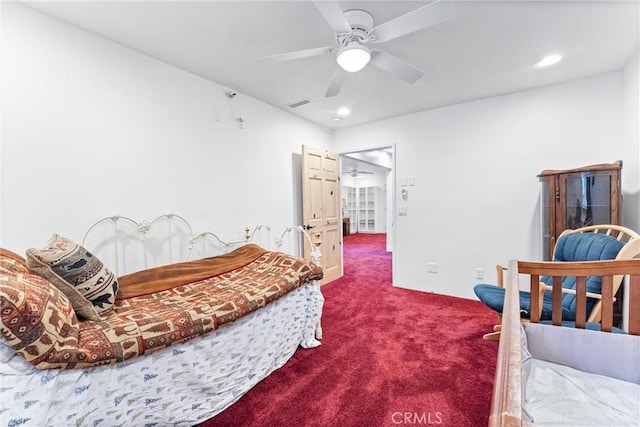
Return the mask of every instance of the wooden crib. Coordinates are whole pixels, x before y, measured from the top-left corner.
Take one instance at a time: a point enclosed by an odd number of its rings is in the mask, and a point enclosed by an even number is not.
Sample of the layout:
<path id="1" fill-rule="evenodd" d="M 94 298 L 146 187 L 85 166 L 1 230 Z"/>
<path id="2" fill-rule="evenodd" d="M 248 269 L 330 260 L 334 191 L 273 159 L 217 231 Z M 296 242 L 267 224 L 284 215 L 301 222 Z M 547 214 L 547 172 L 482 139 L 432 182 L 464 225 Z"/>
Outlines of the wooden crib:
<path id="1" fill-rule="evenodd" d="M 527 413 L 525 391 L 529 389 L 527 374 L 523 367 L 523 346 L 529 332 L 521 323 L 519 308 L 519 278 L 527 274 L 530 278 L 532 301 L 531 330 L 539 329 L 545 334 L 544 347 L 534 352 L 554 353 L 554 346 L 566 345 L 567 340 L 572 340 L 572 358 L 556 351 L 560 360 L 551 360 L 565 366 L 574 367 L 580 372 L 593 373 L 622 380 L 631 385 L 640 383 L 640 338 L 640 267 L 640 259 L 585 262 L 540 262 L 510 261 L 496 371 L 489 426 L 528 426 L 539 425 L 535 418 L 544 418 Z M 629 302 L 628 335 L 610 333 L 613 329 L 613 278 L 618 275 L 629 275 L 629 293 L 626 297 Z M 584 311 L 587 296 L 585 284 L 587 276 L 602 276 L 602 321 L 594 325 L 602 331 L 591 331 L 584 329 L 595 326 L 586 322 Z M 563 276 L 575 276 L 577 281 L 576 293 L 578 314 L 575 323 L 571 325 L 563 324 L 561 317 L 561 281 Z M 549 325 L 539 324 L 540 310 L 536 296 L 540 294 L 539 278 L 544 275 L 553 276 L 553 318 Z M 612 355 L 610 360 L 589 361 L 595 341 Z M 571 422 L 578 426 L 586 420 L 576 419 Z M 579 350 L 582 343 L 585 350 Z"/>

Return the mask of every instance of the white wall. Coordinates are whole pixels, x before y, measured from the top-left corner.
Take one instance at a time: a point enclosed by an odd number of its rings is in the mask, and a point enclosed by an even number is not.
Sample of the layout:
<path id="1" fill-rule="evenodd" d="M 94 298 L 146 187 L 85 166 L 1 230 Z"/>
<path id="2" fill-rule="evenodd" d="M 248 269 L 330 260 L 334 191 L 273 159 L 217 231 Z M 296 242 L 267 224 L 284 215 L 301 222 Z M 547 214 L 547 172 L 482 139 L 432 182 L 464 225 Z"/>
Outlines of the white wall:
<path id="1" fill-rule="evenodd" d="M 637 51 L 626 65 L 623 71 L 623 100 L 624 120 L 623 136 L 629 159 L 635 157 L 640 159 L 640 55 Z M 625 189 L 623 196 L 623 219 L 626 225 L 636 231 L 640 232 L 640 162 L 633 165 L 623 164 L 623 185 Z M 624 302 L 623 315 L 625 322 L 623 326 L 626 330 L 629 307 L 629 301 L 627 297 Z M 624 284 L 624 294 L 629 295 L 628 284 Z"/>
<path id="2" fill-rule="evenodd" d="M 399 117 L 334 132 L 334 148 L 341 153 L 396 143 L 396 201 L 398 209 L 405 204 L 408 216 L 396 216 L 396 238 L 393 257 L 395 285 L 457 296 L 474 298 L 472 288 L 475 283 L 476 267 L 485 269 L 485 282 L 495 282 L 495 265 L 513 258 L 540 259 L 539 184 L 536 175 L 544 169 L 562 169 L 623 159 L 625 169 L 638 170 L 638 155 L 631 156 L 623 137 L 622 72 L 616 72 L 566 83 Z M 405 203 L 400 198 L 402 176 L 415 176 L 415 186 L 407 187 L 410 196 Z M 427 273 L 428 262 L 438 263 L 438 274 Z M 630 184 L 623 181 L 624 190 Z"/>
<path id="3" fill-rule="evenodd" d="M 634 56 L 629 60 L 623 71 L 623 139 L 626 149 L 625 159 L 640 159 L 640 55 L 637 51 Z M 623 220 L 626 225 L 634 230 L 640 232 L 640 163 L 631 161 L 623 163 L 623 185 L 624 189 L 623 196 Z"/>
<path id="4" fill-rule="evenodd" d="M 395 233 L 394 225 L 395 223 L 395 208 L 394 210 L 395 197 L 392 190 L 395 188 L 395 175 L 392 170 L 388 175 L 387 173 L 385 191 L 385 220 L 386 228 L 385 230 L 387 234 L 386 239 L 386 252 L 393 252 Z"/>
<path id="5" fill-rule="evenodd" d="M 301 222 L 299 209 L 300 185 L 299 173 L 301 144 L 330 149 L 333 141 L 330 131 L 241 94 L 234 99 L 234 112 L 245 120 L 245 129 L 238 129 L 232 117 L 223 87 L 91 34 L 18 4 L 4 3 L 2 17 L 3 77 L 1 215 L 1 246 L 18 252 L 43 244 L 54 231 L 76 240 L 96 218 L 117 213 L 144 220 L 169 211 L 189 218 L 196 230 L 210 229 L 229 239 L 241 236 L 244 226 L 265 222 L 277 227 Z"/>

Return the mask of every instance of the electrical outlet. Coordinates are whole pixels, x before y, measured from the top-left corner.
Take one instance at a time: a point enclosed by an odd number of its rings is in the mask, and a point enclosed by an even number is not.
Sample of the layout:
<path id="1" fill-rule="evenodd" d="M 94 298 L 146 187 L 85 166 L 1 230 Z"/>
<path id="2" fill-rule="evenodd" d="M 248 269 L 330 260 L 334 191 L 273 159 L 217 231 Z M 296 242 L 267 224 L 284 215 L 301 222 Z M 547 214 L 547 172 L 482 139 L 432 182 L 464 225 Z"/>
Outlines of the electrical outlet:
<path id="1" fill-rule="evenodd" d="M 438 274 L 438 264 L 436 263 L 428 263 L 427 265 L 428 273 Z"/>
<path id="2" fill-rule="evenodd" d="M 484 270 L 481 268 L 477 268 L 476 271 L 476 279 L 483 279 L 484 277 Z"/>

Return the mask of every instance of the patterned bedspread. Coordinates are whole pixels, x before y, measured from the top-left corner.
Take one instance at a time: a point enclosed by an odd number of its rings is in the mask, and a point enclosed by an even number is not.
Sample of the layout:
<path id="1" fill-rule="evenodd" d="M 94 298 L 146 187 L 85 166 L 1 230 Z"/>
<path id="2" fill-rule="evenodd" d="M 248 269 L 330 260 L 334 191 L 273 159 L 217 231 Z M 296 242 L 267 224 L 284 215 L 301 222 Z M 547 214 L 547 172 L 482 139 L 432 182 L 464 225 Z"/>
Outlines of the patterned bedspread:
<path id="1" fill-rule="evenodd" d="M 57 346 L 41 359 L 35 360 L 31 363 L 40 369 L 61 368 L 66 369 L 111 364 L 155 351 L 214 330 L 277 299 L 306 282 L 323 277 L 321 268 L 309 261 L 278 252 L 269 252 L 255 245 L 246 245 L 237 256 L 245 257 L 245 261 L 238 262 L 231 271 L 224 267 L 221 274 L 182 285 L 179 270 L 175 265 L 165 270 L 152 272 L 163 279 L 163 288 L 168 288 L 167 283 L 173 282 L 172 287 L 149 294 L 138 292 L 138 295 L 117 301 L 112 312 L 102 321 L 83 321 L 70 326 Z M 190 270 L 205 271 L 207 263 L 217 263 L 216 257 L 187 263 Z M 249 251 L 255 252 L 247 257 Z M 246 263 L 246 259 L 255 259 Z"/>

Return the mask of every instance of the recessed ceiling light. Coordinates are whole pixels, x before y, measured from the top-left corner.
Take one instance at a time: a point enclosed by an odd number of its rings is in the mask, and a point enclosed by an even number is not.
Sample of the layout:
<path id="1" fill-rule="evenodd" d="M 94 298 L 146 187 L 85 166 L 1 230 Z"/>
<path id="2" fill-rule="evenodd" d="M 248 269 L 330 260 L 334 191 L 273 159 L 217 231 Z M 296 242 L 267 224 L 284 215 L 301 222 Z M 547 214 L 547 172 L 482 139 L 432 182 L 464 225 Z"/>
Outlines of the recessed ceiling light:
<path id="1" fill-rule="evenodd" d="M 342 121 L 342 118 L 341 117 L 335 117 L 332 119 L 334 122 L 338 122 Z"/>
<path id="2" fill-rule="evenodd" d="M 550 55 L 540 60 L 537 64 L 536 62 L 536 67 L 543 68 L 541 67 L 546 67 L 557 63 L 563 58 L 559 55 Z"/>
<path id="3" fill-rule="evenodd" d="M 345 107 L 343 107 L 337 110 L 337 114 L 340 116 L 346 116 L 350 114 L 350 110 L 347 108 Z"/>

